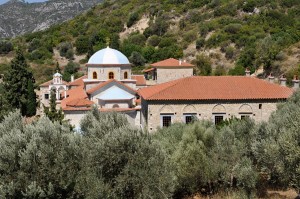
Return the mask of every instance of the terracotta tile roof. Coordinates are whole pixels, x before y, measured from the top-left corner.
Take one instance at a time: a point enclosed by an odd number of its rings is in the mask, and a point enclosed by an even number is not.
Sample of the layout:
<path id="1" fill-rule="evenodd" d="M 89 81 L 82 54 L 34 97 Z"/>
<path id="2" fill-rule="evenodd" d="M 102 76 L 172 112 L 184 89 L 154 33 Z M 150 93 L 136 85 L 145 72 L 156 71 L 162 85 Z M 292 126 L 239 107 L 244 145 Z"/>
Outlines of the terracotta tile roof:
<path id="1" fill-rule="evenodd" d="M 146 80 L 144 76 L 145 75 L 132 75 L 131 78 L 135 80 L 136 80 L 136 85 L 139 86 L 146 86 Z"/>
<path id="2" fill-rule="evenodd" d="M 172 58 L 171 58 L 155 63 L 151 64 L 152 67 L 186 67 L 190 68 L 195 66 L 193 65 L 183 61 L 180 64 L 180 61 L 176 59 Z"/>
<path id="3" fill-rule="evenodd" d="M 95 103 L 87 99 L 82 99 L 78 98 L 80 99 L 75 99 L 71 101 L 66 104 L 67 106 L 78 107 L 82 107 L 86 106 L 84 107 L 90 106 L 94 104 Z"/>
<path id="4" fill-rule="evenodd" d="M 79 78 L 78 78 L 72 82 L 70 82 L 66 85 L 71 86 L 82 86 L 83 88 L 84 84 L 83 79 L 86 79 L 87 77 L 87 75 L 85 75 L 83 76 Z"/>
<path id="5" fill-rule="evenodd" d="M 98 90 L 106 85 L 111 84 L 109 83 L 115 82 L 125 87 L 135 93 L 137 92 L 137 91 L 126 85 L 125 84 L 114 79 L 112 79 L 105 82 L 101 83 L 100 83 L 96 86 L 86 91 L 87 94 L 91 94 Z"/>
<path id="6" fill-rule="evenodd" d="M 70 106 L 62 108 L 63 111 L 88 111 L 92 109 L 91 107 L 68 107 Z"/>
<path id="7" fill-rule="evenodd" d="M 292 89 L 274 84 L 255 78 L 240 76 L 212 76 L 208 77 L 202 76 L 195 76 L 191 77 L 188 77 L 161 84 L 145 88 L 139 89 L 139 94 L 146 100 L 240 100 L 269 99 L 287 99 L 293 93 Z"/>
<path id="8" fill-rule="evenodd" d="M 54 81 L 52 79 L 44 83 L 39 85 L 41 87 L 47 87 L 53 83 L 52 81 Z M 63 81 L 62 82 L 62 83 L 67 85 L 68 83 L 69 82 Z"/>
<path id="9" fill-rule="evenodd" d="M 62 109 L 63 108 L 65 108 L 68 104 L 69 103 L 75 100 L 82 99 L 87 99 L 88 96 L 87 95 L 83 87 L 79 86 L 79 87 L 74 88 L 67 91 L 67 98 L 64 98 L 61 102 Z"/>

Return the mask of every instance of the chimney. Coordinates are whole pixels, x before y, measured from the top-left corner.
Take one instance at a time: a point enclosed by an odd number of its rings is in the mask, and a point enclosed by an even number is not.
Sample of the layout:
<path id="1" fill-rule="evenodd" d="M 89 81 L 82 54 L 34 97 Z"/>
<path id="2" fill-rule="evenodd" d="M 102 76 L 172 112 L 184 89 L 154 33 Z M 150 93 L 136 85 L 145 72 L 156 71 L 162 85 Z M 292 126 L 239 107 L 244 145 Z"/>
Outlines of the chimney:
<path id="1" fill-rule="evenodd" d="M 284 74 L 280 77 L 280 85 L 282 86 L 286 86 L 286 82 L 287 80 Z"/>
<path id="2" fill-rule="evenodd" d="M 294 75 L 294 77 L 292 81 L 293 83 L 293 89 L 295 89 L 295 90 L 299 88 L 299 79 L 297 75 Z"/>
<path id="3" fill-rule="evenodd" d="M 270 75 L 269 74 L 268 79 L 270 83 L 274 83 L 274 81 L 275 77 L 271 75 L 273 74 L 271 72 Z"/>
<path id="4" fill-rule="evenodd" d="M 182 65 L 182 61 L 183 60 L 179 59 L 179 65 Z"/>
<path id="5" fill-rule="evenodd" d="M 251 72 L 248 67 L 247 67 L 245 71 L 246 77 L 250 77 L 251 76 Z"/>
<path id="6" fill-rule="evenodd" d="M 74 82 L 74 75 L 72 73 L 71 78 L 71 82 Z"/>

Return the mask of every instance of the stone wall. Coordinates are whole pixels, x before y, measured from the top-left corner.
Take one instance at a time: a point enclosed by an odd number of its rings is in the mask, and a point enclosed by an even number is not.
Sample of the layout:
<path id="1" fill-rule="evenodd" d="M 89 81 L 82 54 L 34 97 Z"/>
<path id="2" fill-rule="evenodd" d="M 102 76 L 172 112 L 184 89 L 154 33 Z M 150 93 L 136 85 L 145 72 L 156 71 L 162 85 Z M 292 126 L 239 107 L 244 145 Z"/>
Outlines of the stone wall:
<path id="1" fill-rule="evenodd" d="M 222 115 L 226 119 L 233 118 L 231 117 L 241 118 L 241 116 L 248 116 L 253 119 L 257 122 L 264 121 L 268 120 L 272 112 L 276 110 L 278 101 L 246 101 L 232 102 L 220 101 L 210 102 L 192 101 L 172 102 L 168 101 L 148 102 L 148 103 L 143 100 L 142 99 L 142 104 L 147 103 L 148 107 L 147 110 L 143 110 L 142 115 L 142 119 L 145 121 L 142 121 L 143 126 L 148 128 L 149 131 L 153 131 L 160 127 L 161 127 L 161 114 L 172 115 L 172 123 L 179 122 L 184 122 L 184 114 L 192 114 L 200 120 L 209 120 L 214 122 L 214 115 Z"/>
<path id="2" fill-rule="evenodd" d="M 193 76 L 193 68 L 157 68 L 157 84 L 167 82 L 173 80 L 179 79 L 181 78 Z"/>
<path id="3" fill-rule="evenodd" d="M 75 126 L 75 128 L 79 128 L 80 126 L 80 122 L 82 118 L 86 115 L 87 111 L 64 111 L 65 120 L 69 120 L 71 125 Z"/>

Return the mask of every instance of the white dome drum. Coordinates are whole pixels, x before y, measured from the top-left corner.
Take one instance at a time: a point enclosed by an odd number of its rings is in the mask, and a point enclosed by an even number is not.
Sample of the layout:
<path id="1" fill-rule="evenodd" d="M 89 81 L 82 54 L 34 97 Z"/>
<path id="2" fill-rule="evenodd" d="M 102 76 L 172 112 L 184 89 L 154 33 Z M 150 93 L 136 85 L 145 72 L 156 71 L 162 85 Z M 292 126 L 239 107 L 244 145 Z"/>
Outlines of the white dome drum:
<path id="1" fill-rule="evenodd" d="M 129 65 L 130 63 L 126 56 L 119 51 L 108 47 L 107 48 L 97 51 L 96 53 L 91 56 L 87 64 L 88 65 Z"/>

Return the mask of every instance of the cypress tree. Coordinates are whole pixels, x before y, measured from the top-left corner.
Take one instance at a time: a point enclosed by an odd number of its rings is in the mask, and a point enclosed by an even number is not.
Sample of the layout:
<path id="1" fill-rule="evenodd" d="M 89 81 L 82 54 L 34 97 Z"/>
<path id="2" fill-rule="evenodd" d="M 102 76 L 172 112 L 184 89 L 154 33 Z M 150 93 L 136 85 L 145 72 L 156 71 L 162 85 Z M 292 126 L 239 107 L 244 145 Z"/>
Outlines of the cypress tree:
<path id="1" fill-rule="evenodd" d="M 27 115 L 26 107 L 27 109 L 27 101 L 29 93 L 28 90 L 28 81 L 34 81 L 33 74 L 27 69 L 29 68 L 24 56 L 21 50 L 17 50 L 17 52 L 16 56 L 11 62 L 11 66 L 7 73 L 4 77 L 4 81 L 5 97 L 10 104 L 12 108 L 19 109 L 20 109 L 23 116 Z"/>
<path id="2" fill-rule="evenodd" d="M 26 111 L 26 115 L 29 116 L 34 116 L 36 113 L 36 107 L 37 103 L 36 98 L 36 94 L 34 90 L 33 80 L 32 82 L 32 80 L 28 80 L 28 86 L 27 84 L 28 93 L 27 104 Z"/>
<path id="3" fill-rule="evenodd" d="M 3 120 L 5 115 L 7 115 L 8 112 L 11 111 L 11 108 L 4 95 L 4 92 L 3 85 L 4 84 L 0 83 L 0 123 Z"/>

